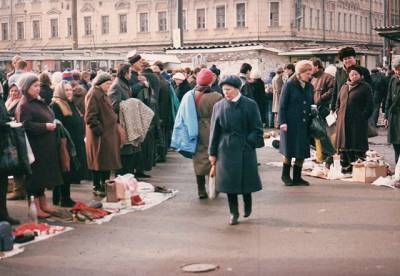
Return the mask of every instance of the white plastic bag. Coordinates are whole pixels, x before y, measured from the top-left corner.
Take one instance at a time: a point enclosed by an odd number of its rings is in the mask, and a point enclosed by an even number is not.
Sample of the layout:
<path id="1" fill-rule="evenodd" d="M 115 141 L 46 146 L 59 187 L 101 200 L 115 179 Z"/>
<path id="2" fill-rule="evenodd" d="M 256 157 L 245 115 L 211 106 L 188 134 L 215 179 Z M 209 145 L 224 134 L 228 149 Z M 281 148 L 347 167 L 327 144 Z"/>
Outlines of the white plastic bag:
<path id="1" fill-rule="evenodd" d="M 394 178 L 396 181 L 400 181 L 400 157 L 395 167 L 395 171 Z"/>
<path id="2" fill-rule="evenodd" d="M 216 184 L 215 180 L 216 180 L 215 176 L 211 176 L 209 177 L 208 186 L 208 193 L 209 199 L 215 199 L 216 197 Z"/>
<path id="3" fill-rule="evenodd" d="M 135 196 L 139 194 L 138 189 L 138 183 L 133 174 L 127 174 L 123 175 L 118 175 L 118 177 L 114 179 L 117 183 L 121 183 L 124 187 L 125 191 L 129 191 L 129 192 L 131 196 Z"/>
<path id="4" fill-rule="evenodd" d="M 28 159 L 30 165 L 34 163 L 35 162 L 35 158 L 31 147 L 27 136 L 25 132 L 25 137 L 27 149 L 27 153 Z"/>

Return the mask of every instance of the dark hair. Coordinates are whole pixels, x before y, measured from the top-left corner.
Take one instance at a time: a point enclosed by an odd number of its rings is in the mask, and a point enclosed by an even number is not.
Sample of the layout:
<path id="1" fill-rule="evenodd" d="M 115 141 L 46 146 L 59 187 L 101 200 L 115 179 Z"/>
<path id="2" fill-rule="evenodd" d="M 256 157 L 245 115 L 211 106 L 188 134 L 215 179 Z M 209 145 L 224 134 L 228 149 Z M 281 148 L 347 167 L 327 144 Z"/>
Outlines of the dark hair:
<path id="1" fill-rule="evenodd" d="M 371 70 L 371 73 L 375 74 L 379 72 L 380 71 L 376 68 L 375 68 Z"/>
<path id="2" fill-rule="evenodd" d="M 22 70 L 26 68 L 27 67 L 27 63 L 23 60 L 19 60 L 19 62 L 18 60 L 15 66 L 15 69 L 18 70 Z"/>
<path id="3" fill-rule="evenodd" d="M 362 77 L 364 76 L 363 73 L 361 66 L 357 65 L 353 65 L 348 68 L 347 69 L 348 73 L 349 72 L 353 70 L 358 72 Z"/>
<path id="4" fill-rule="evenodd" d="M 50 87 L 51 85 L 51 81 L 49 75 L 46 73 L 44 72 L 39 75 L 39 80 L 40 84 L 44 85 L 43 84 Z"/>
<path id="5" fill-rule="evenodd" d="M 95 77 L 96 79 L 97 73 L 95 71 L 91 71 L 93 72 L 90 72 L 90 78 L 91 82 Z"/>
<path id="6" fill-rule="evenodd" d="M 81 80 L 81 73 L 77 71 L 74 71 L 72 75 L 73 79 L 77 81 Z"/>
<path id="7" fill-rule="evenodd" d="M 196 67 L 193 71 L 193 73 L 197 75 L 201 70 L 203 68 L 199 67 Z"/>
<path id="8" fill-rule="evenodd" d="M 285 67 L 285 69 L 292 70 L 294 73 L 295 71 L 295 65 L 291 63 L 289 65 L 288 63 Z"/>
<path id="9" fill-rule="evenodd" d="M 153 63 L 155 64 L 154 65 L 158 67 L 160 71 L 163 71 L 164 69 L 164 65 L 161 61 L 157 61 Z"/>
<path id="10" fill-rule="evenodd" d="M 311 58 L 310 60 L 313 64 L 313 66 L 318 67 L 320 69 L 324 69 L 324 67 L 321 60 L 318 58 Z"/>
<path id="11" fill-rule="evenodd" d="M 240 68 L 240 73 L 245 74 L 246 74 L 250 71 L 252 70 L 252 66 L 251 65 L 247 63 L 243 63 Z"/>
<path id="12" fill-rule="evenodd" d="M 128 73 L 131 66 L 130 64 L 126 63 L 122 63 L 117 66 L 117 77 L 123 79 L 124 79 L 126 74 Z"/>

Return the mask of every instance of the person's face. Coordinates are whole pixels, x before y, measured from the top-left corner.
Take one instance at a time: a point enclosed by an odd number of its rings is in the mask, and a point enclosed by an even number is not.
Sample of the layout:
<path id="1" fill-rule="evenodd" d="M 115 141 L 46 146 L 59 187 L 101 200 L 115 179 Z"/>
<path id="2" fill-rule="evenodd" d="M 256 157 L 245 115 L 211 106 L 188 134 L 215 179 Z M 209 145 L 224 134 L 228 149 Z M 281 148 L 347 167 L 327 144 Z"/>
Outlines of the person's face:
<path id="1" fill-rule="evenodd" d="M 361 79 L 361 75 L 356 71 L 355 70 L 351 70 L 349 74 L 349 77 L 350 81 L 354 82 L 359 80 Z"/>
<path id="2" fill-rule="evenodd" d="M 20 93 L 18 88 L 14 85 L 10 90 L 10 97 L 11 99 L 15 99 L 19 98 L 21 94 Z"/>
<path id="3" fill-rule="evenodd" d="M 125 79 L 129 81 L 131 78 L 131 72 L 132 72 L 130 68 L 129 70 L 125 75 Z"/>
<path id="4" fill-rule="evenodd" d="M 179 79 L 175 79 L 176 86 L 177 84 L 178 86 L 183 83 L 183 80 Z"/>
<path id="5" fill-rule="evenodd" d="M 112 81 L 110 80 L 108 81 L 107 81 L 100 85 L 100 88 L 106 93 L 108 92 L 111 85 L 112 85 Z"/>
<path id="6" fill-rule="evenodd" d="M 300 74 L 299 75 L 299 79 L 306 82 L 309 82 L 312 76 L 313 70 L 311 69 L 308 70 Z"/>
<path id="7" fill-rule="evenodd" d="M 294 73 L 293 72 L 291 69 L 284 69 L 284 71 L 285 75 L 289 77 L 290 76 Z"/>
<path id="8" fill-rule="evenodd" d="M 343 63 L 346 68 L 350 67 L 351 66 L 356 64 L 356 60 L 354 56 L 349 56 L 351 57 L 347 57 L 343 58 Z"/>
<path id="9" fill-rule="evenodd" d="M 319 71 L 319 67 L 314 65 L 313 66 L 312 74 L 314 74 L 318 72 Z"/>
<path id="10" fill-rule="evenodd" d="M 32 84 L 28 90 L 28 93 L 31 97 L 36 98 L 39 96 L 40 90 L 40 83 L 41 82 L 37 81 L 36 82 Z"/>
<path id="11" fill-rule="evenodd" d="M 142 70 L 142 66 L 141 61 L 140 59 L 139 61 L 131 65 L 131 69 L 136 72 L 140 72 Z"/>
<path id="12" fill-rule="evenodd" d="M 65 84 L 64 87 L 65 92 L 66 96 L 69 101 L 72 101 L 73 97 L 73 89 L 71 85 L 72 84 L 67 83 L 69 84 Z"/>
<path id="13" fill-rule="evenodd" d="M 395 75 L 399 78 L 400 78 L 400 66 L 394 68 Z"/>
<path id="14" fill-rule="evenodd" d="M 234 98 L 238 96 L 239 92 L 239 90 L 232 86 L 225 84 L 222 88 L 225 98 L 229 101 L 233 100 Z"/>
<path id="15" fill-rule="evenodd" d="M 212 83 L 213 85 L 217 79 L 218 78 L 216 74 L 213 74 L 213 78 Z"/>
<path id="16" fill-rule="evenodd" d="M 90 82 L 90 75 L 89 74 L 85 74 L 83 77 L 84 81 L 86 82 Z"/>

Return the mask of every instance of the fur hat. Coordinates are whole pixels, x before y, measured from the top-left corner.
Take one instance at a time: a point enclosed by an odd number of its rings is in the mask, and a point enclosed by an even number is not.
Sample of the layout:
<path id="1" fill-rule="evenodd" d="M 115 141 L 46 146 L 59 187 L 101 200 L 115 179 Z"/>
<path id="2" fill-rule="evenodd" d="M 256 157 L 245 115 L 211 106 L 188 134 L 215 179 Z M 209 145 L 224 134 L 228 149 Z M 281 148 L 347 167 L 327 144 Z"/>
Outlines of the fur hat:
<path id="1" fill-rule="evenodd" d="M 340 60 L 343 61 L 344 58 L 353 56 L 354 58 L 356 55 L 356 53 L 354 48 L 350 47 L 345 47 L 341 49 L 338 54 Z"/>
<path id="2" fill-rule="evenodd" d="M 219 76 L 221 72 L 220 69 L 219 70 L 215 64 L 214 64 L 208 69 L 211 71 L 217 76 Z"/>
<path id="3" fill-rule="evenodd" d="M 219 84 L 220 87 L 223 87 L 224 84 L 229 85 L 234 87 L 238 89 L 240 89 L 242 85 L 240 78 L 234 75 L 231 75 L 223 77 Z"/>
<path id="4" fill-rule="evenodd" d="M 94 78 L 93 83 L 93 85 L 99 86 L 104 83 L 108 81 L 111 81 L 111 75 L 105 72 L 100 72 L 102 73 L 98 73 L 98 75 Z"/>

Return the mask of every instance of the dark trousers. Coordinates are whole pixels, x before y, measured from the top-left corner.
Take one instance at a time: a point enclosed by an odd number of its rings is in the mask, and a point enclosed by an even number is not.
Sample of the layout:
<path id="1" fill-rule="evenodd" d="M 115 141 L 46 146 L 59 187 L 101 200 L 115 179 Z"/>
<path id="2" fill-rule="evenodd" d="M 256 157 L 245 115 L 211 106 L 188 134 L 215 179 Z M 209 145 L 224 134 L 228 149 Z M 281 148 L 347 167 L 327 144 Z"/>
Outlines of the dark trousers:
<path id="1" fill-rule="evenodd" d="M 71 199 L 70 194 L 70 187 L 71 183 L 72 175 L 69 171 L 68 173 L 63 173 L 63 184 L 55 187 L 53 190 L 53 203 L 54 205 L 58 205 L 61 202 L 65 202 Z"/>
<path id="2" fill-rule="evenodd" d="M 340 154 L 341 161 L 341 165 L 343 168 L 347 168 L 352 166 L 352 163 L 358 160 L 359 159 L 365 159 L 365 152 L 355 151 L 341 151 Z"/>
<path id="3" fill-rule="evenodd" d="M 228 194 L 227 193 L 230 212 L 233 215 L 239 215 L 238 200 L 238 194 Z M 251 193 L 247 193 L 249 194 L 243 194 L 243 196 L 244 206 L 245 210 L 251 210 L 252 206 L 252 197 Z"/>
<path id="4" fill-rule="evenodd" d="M 132 155 L 121 155 L 121 158 L 122 168 L 116 172 L 120 175 L 129 174 L 134 174 L 135 162 L 135 158 L 134 154 L 130 154 Z"/>
<path id="5" fill-rule="evenodd" d="M 393 146 L 395 153 L 395 159 L 396 165 L 399 159 L 400 153 L 400 144 L 393 144 Z"/>
<path id="6" fill-rule="evenodd" d="M 0 221 L 7 218 L 8 217 L 7 206 L 6 207 L 7 202 L 7 198 L 8 182 L 8 176 L 6 175 L 0 174 Z"/>
<path id="7" fill-rule="evenodd" d="M 266 105 L 266 126 L 269 128 L 273 128 L 274 126 L 274 114 L 272 112 L 272 100 L 267 100 Z"/>
<path id="8" fill-rule="evenodd" d="M 110 177 L 110 171 L 94 171 L 92 172 L 93 176 L 93 185 L 96 190 L 100 189 L 104 190 L 105 186 L 104 187 L 106 180 L 108 180 Z"/>
<path id="9" fill-rule="evenodd" d="M 28 198 L 30 198 L 30 196 L 34 196 L 35 198 L 37 197 L 41 197 L 45 195 L 45 188 L 43 188 L 33 187 L 30 177 L 27 174 L 25 182 L 26 184 L 26 189 Z"/>

